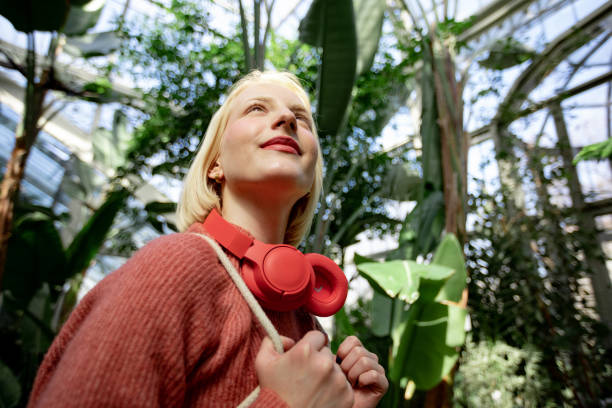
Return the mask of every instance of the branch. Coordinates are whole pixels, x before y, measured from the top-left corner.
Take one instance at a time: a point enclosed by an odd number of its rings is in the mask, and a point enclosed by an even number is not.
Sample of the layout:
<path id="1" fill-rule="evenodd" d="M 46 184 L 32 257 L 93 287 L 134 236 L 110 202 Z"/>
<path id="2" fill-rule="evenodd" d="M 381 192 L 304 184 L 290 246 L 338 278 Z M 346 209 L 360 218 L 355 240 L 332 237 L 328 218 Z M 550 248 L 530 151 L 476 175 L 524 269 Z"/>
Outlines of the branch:
<path id="1" fill-rule="evenodd" d="M 295 4 L 293 8 L 281 19 L 280 20 L 277 26 L 273 27 L 273 28 L 276 32 L 295 12 L 299 6 L 303 3 L 303 0 L 298 0 Z"/>
<path id="2" fill-rule="evenodd" d="M 254 14 L 254 23 L 253 30 L 254 39 L 253 44 L 254 52 L 255 68 L 263 71 L 263 60 L 261 57 L 260 32 L 260 28 L 261 0 L 253 0 Z"/>
<path id="3" fill-rule="evenodd" d="M 0 61 L 0 66 L 11 69 L 16 70 L 20 73 L 25 77 L 26 77 L 26 73 L 24 67 L 16 63 L 8 53 L 4 50 L 0 49 L 0 52 L 4 55 L 8 62 Z"/>
<path id="4" fill-rule="evenodd" d="M 59 107 L 52 112 L 46 117 L 44 122 L 37 127 L 39 131 L 43 129 L 59 112 L 65 108 L 69 101 L 65 100 Z M 55 101 L 53 101 L 45 110 L 49 109 L 50 107 Z"/>
<path id="5" fill-rule="evenodd" d="M 268 36 L 271 28 L 271 23 L 272 11 L 275 1 L 276 0 L 272 0 L 269 4 L 267 1 L 264 2 L 267 16 L 267 20 L 263 38 L 261 45 L 261 50 L 260 52 L 262 63 L 261 65 L 263 69 L 263 63 L 265 60 L 266 45 Z"/>
<path id="6" fill-rule="evenodd" d="M 241 0 L 239 0 L 240 20 L 242 33 L 241 38 L 242 40 L 245 57 L 246 70 L 247 72 L 251 70 L 253 66 L 253 63 L 251 58 L 250 47 L 248 39 L 248 28 L 243 6 Z"/>

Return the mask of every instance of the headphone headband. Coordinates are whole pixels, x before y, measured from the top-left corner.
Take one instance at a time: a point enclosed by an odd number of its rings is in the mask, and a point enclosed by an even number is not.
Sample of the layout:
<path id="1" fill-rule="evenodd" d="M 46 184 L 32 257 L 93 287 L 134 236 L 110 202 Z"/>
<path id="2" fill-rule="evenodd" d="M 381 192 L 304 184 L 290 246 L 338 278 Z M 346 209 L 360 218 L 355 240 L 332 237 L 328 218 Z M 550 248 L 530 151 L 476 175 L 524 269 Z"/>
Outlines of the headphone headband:
<path id="1" fill-rule="evenodd" d="M 204 227 L 208 232 L 213 234 L 214 239 L 236 257 L 240 259 L 244 257 L 248 249 L 253 243 L 254 239 L 240 230 L 239 228 L 227 221 L 220 215 L 216 208 L 213 208 L 205 220 L 203 224 Z"/>
<path id="2" fill-rule="evenodd" d="M 278 311 L 289 311 L 303 306 L 310 312 L 319 316 L 329 316 L 337 312 L 343 305 L 347 295 L 348 283 L 342 271 L 331 259 L 319 254 L 303 254 L 293 246 L 284 244 L 267 244 L 257 240 L 223 218 L 216 209 L 212 209 L 203 224 L 204 228 L 208 234 L 233 255 L 240 260 L 240 273 L 247 286 L 265 307 Z"/>

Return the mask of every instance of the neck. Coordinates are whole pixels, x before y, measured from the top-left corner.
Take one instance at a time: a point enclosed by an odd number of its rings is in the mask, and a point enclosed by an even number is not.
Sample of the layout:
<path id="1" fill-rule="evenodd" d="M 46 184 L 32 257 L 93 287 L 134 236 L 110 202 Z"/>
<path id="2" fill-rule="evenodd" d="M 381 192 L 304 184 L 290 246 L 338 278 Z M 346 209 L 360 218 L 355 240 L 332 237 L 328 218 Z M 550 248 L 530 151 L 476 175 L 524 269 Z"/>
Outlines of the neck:
<path id="1" fill-rule="evenodd" d="M 262 242 L 270 244 L 279 244 L 283 243 L 289 217 L 293 202 L 285 200 L 281 203 L 277 202 L 269 202 L 257 199 L 245 199 L 244 196 L 234 194 L 228 189 L 223 192 L 223 205 L 221 213 L 224 219 L 248 231 L 256 239 Z"/>

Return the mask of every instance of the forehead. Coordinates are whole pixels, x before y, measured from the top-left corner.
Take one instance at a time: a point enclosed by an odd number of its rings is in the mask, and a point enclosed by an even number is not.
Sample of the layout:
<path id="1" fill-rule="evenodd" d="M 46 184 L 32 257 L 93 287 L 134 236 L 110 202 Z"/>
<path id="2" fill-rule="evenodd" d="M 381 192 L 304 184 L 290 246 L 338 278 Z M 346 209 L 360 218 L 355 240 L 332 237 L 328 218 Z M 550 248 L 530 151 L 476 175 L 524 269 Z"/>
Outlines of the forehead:
<path id="1" fill-rule="evenodd" d="M 240 103 L 244 103 L 250 100 L 259 98 L 266 99 L 271 99 L 289 105 L 295 105 L 303 107 L 305 109 L 309 109 L 309 106 L 306 106 L 297 91 L 285 85 L 274 83 L 258 83 L 249 85 L 237 96 L 236 101 Z"/>

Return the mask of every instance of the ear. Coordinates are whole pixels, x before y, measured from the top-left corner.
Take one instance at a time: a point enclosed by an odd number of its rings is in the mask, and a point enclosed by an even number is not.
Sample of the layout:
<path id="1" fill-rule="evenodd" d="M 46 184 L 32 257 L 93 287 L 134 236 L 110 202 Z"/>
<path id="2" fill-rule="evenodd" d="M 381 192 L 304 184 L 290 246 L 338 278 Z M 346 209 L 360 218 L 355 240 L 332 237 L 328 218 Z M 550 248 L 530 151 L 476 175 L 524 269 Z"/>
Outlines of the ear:
<path id="1" fill-rule="evenodd" d="M 208 173 L 208 177 L 220 183 L 224 180 L 224 176 L 223 171 L 218 161 L 216 161 L 214 165 L 209 169 Z"/>

